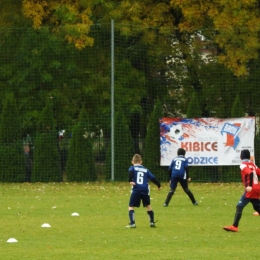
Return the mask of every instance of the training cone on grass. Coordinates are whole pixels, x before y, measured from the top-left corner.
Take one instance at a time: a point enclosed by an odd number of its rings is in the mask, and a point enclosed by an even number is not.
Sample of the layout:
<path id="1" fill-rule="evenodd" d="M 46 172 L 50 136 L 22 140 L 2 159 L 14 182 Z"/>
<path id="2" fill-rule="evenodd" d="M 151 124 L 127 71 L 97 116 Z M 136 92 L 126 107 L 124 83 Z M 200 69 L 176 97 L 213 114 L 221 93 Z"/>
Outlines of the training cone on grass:
<path id="1" fill-rule="evenodd" d="M 50 228 L 51 227 L 50 224 L 46 223 L 45 223 L 41 225 L 41 227 Z"/>
<path id="2" fill-rule="evenodd" d="M 70 215 L 72 216 L 79 216 L 79 213 L 75 212 Z"/>
<path id="3" fill-rule="evenodd" d="M 7 240 L 7 243 L 13 243 L 18 242 L 15 238 L 11 238 Z"/>

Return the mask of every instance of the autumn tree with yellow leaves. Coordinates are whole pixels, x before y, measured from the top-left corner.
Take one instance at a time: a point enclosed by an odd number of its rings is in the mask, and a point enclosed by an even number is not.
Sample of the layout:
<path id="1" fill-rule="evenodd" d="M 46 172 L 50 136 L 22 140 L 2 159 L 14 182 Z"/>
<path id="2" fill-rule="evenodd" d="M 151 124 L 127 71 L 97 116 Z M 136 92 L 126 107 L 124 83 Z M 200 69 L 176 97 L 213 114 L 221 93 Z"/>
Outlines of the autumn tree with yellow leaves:
<path id="1" fill-rule="evenodd" d="M 260 10 L 259 1 L 255 0 L 222 0 L 210 1 L 204 0 L 200 1 L 192 0 L 171 0 L 171 6 L 174 8 L 179 8 L 183 15 L 182 19 L 178 25 L 179 31 L 189 33 L 201 30 L 207 36 L 210 31 L 210 40 L 216 44 L 218 51 L 218 60 L 234 72 L 235 75 L 239 76 L 243 76 L 249 73 L 247 65 L 251 60 L 255 60 L 259 58 L 258 54 L 260 46 L 259 36 L 260 24 Z"/>
<path id="2" fill-rule="evenodd" d="M 210 1 L 180 0 L 162 1 L 146 0 L 142 1 L 138 0 L 111 1 L 97 0 L 57 0 L 41 1 L 35 0 L 11 1 L 3 0 L 0 23 L 2 24 L 11 25 L 14 17 L 22 19 L 21 15 L 31 20 L 34 29 L 38 29 L 43 26 L 49 26 L 54 33 L 62 35 L 69 42 L 74 44 L 77 48 L 81 49 L 87 46 L 93 46 L 94 39 L 89 34 L 91 26 L 96 22 L 108 22 L 112 19 L 119 23 L 118 27 L 123 35 L 131 36 L 136 35 L 141 33 L 143 42 L 148 44 L 168 42 L 165 38 L 157 36 L 159 35 L 169 36 L 177 30 L 181 33 L 186 34 L 202 31 L 216 45 L 218 52 L 218 60 L 231 70 L 238 76 L 247 75 L 247 63 L 258 58 L 260 21 L 259 4 L 257 0 L 222 0 Z M 146 30 L 146 28 L 157 28 L 159 31 L 151 30 Z M 8 15 L 10 13 L 14 14 L 14 16 Z"/>
<path id="3" fill-rule="evenodd" d="M 80 103 L 86 100 L 86 108 L 96 121 L 96 114 L 109 113 L 105 107 L 109 105 L 110 89 L 110 54 L 111 34 L 110 30 L 111 18 L 115 23 L 116 50 L 115 67 L 118 76 L 116 80 L 116 102 L 125 109 L 128 122 L 139 121 L 142 126 L 136 125 L 130 129 L 142 128 L 142 137 L 145 137 L 147 123 L 156 99 L 164 100 L 165 113 L 177 116 L 185 112 L 195 89 L 203 114 L 225 117 L 229 116 L 234 97 L 242 91 L 248 91 L 242 103 L 249 104 L 247 110 L 258 111 L 256 97 L 250 94 L 255 87 L 253 83 L 258 80 L 257 70 L 259 43 L 259 8 L 257 0 L 217 0 L 213 1 L 175 0 L 125 0 L 121 1 L 111 0 L 2 0 L 0 4 L 0 28 L 26 28 L 26 30 L 2 30 L 7 34 L 14 34 L 2 42 L 1 57 L 2 82 L 9 80 L 11 87 L 24 89 L 18 96 L 25 99 L 22 108 L 33 100 L 38 100 L 37 104 L 30 105 L 31 109 L 24 125 L 33 129 L 32 121 L 36 121 L 39 112 L 45 102 L 44 98 L 52 96 L 54 103 L 55 117 L 59 119 L 58 125 L 62 126 L 74 121 L 80 108 Z M 202 54 L 201 49 L 208 51 L 207 61 Z M 248 88 L 243 90 L 243 84 L 248 84 Z M 140 133 L 131 133 L 138 137 Z M 35 93 L 30 96 L 25 93 Z"/>
<path id="4" fill-rule="evenodd" d="M 38 29 L 43 26 L 48 26 L 52 29 L 53 33 L 64 35 L 65 39 L 70 43 L 74 43 L 77 48 L 81 49 L 87 46 L 93 46 L 93 38 L 88 36 L 91 26 L 94 22 L 89 18 L 92 14 L 92 1 L 72 0 L 49 1 L 27 0 L 23 0 L 22 5 L 22 12 L 24 16 L 32 20 L 34 29 Z"/>

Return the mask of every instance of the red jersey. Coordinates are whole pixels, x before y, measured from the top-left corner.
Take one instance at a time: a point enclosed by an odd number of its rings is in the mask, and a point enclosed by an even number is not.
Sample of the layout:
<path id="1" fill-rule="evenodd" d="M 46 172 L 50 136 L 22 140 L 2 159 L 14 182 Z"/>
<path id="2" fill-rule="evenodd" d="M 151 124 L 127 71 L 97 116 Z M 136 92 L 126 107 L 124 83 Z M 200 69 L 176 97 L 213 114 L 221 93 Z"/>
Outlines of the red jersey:
<path id="1" fill-rule="evenodd" d="M 260 176 L 260 170 L 254 163 L 249 160 L 243 160 L 241 165 L 240 165 L 242 181 L 245 188 L 248 186 L 252 186 L 252 191 L 250 192 L 246 192 L 246 198 L 257 199 L 259 199 L 260 197 L 260 188 L 258 180 L 258 176 Z M 250 183 L 251 181 L 252 179 L 252 184 Z M 252 172 L 252 176 L 251 174 Z"/>

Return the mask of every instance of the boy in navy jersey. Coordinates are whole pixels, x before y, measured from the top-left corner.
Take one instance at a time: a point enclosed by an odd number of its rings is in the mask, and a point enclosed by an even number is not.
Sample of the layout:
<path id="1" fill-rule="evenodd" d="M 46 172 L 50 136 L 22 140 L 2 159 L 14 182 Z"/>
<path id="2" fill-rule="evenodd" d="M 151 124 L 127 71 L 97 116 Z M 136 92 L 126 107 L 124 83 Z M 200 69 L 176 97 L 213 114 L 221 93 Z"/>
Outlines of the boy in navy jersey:
<path id="1" fill-rule="evenodd" d="M 132 164 L 134 165 L 129 168 L 129 182 L 132 186 L 132 190 L 129 203 L 129 216 L 130 222 L 127 228 L 136 228 L 135 219 L 134 207 L 139 207 L 142 201 L 143 206 L 146 207 L 150 222 L 150 227 L 155 227 L 154 217 L 154 213 L 150 204 L 150 191 L 148 181 L 150 180 L 157 186 L 160 191 L 161 187 L 161 184 L 151 172 L 146 168 L 142 164 L 142 157 L 138 154 L 133 155 Z"/>
<path id="2" fill-rule="evenodd" d="M 188 160 L 184 157 L 186 153 L 186 150 L 182 148 L 179 148 L 177 152 L 177 157 L 173 159 L 169 167 L 170 188 L 170 190 L 166 198 L 164 205 L 164 207 L 167 207 L 177 187 L 177 184 L 180 183 L 185 193 L 187 194 L 194 205 L 198 205 L 198 204 L 195 199 L 193 193 L 189 190 L 188 185 L 188 181 L 190 181 L 189 175 Z"/>
<path id="3" fill-rule="evenodd" d="M 238 227 L 242 214 L 242 212 L 245 206 L 250 202 L 258 214 L 260 213 L 260 199 L 259 201 L 260 193 L 260 188 L 258 180 L 258 176 L 260 176 L 260 169 L 251 161 L 250 160 L 250 151 L 247 149 L 241 151 L 240 156 L 242 162 L 240 166 L 242 181 L 245 189 L 244 192 L 236 206 L 236 211 L 234 219 L 233 224 L 232 226 L 224 226 L 223 229 L 227 231 L 236 232 L 238 232 Z"/>

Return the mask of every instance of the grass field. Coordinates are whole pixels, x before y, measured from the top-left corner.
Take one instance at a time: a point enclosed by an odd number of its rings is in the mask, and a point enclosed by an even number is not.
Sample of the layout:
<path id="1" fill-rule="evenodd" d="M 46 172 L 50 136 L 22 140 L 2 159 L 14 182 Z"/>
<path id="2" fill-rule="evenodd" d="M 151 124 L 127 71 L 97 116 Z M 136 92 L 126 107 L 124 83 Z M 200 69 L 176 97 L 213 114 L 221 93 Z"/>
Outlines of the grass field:
<path id="1" fill-rule="evenodd" d="M 156 228 L 150 228 L 147 214 L 142 207 L 135 210 L 137 229 L 124 228 L 128 223 L 128 205 L 130 186 L 126 183 L 94 183 L 76 184 L 72 183 L 30 184 L 0 184 L 0 191 L 1 208 L 0 209 L 1 227 L 0 244 L 1 248 L 0 259 L 6 260 L 27 259 L 39 260 L 48 259 L 58 260 L 99 259 L 146 260 L 161 259 L 249 259 L 258 258 L 260 218 L 252 215 L 254 211 L 251 205 L 247 206 L 243 213 L 238 233 L 225 232 L 221 227 L 232 224 L 236 204 L 242 192 L 242 184 L 206 184 L 191 183 L 190 188 L 199 202 L 199 206 L 193 206 L 184 192 L 179 186 L 168 208 L 162 206 L 168 191 L 168 184 L 164 183 L 162 190 L 158 191 L 152 183 L 151 198 L 156 221 L 158 220 Z M 6 243 L 9 238 L 16 238 L 18 243 Z M 51 224 L 50 228 L 40 227 L 45 223 Z M 80 213 L 78 217 L 70 216 L 74 212 Z"/>

